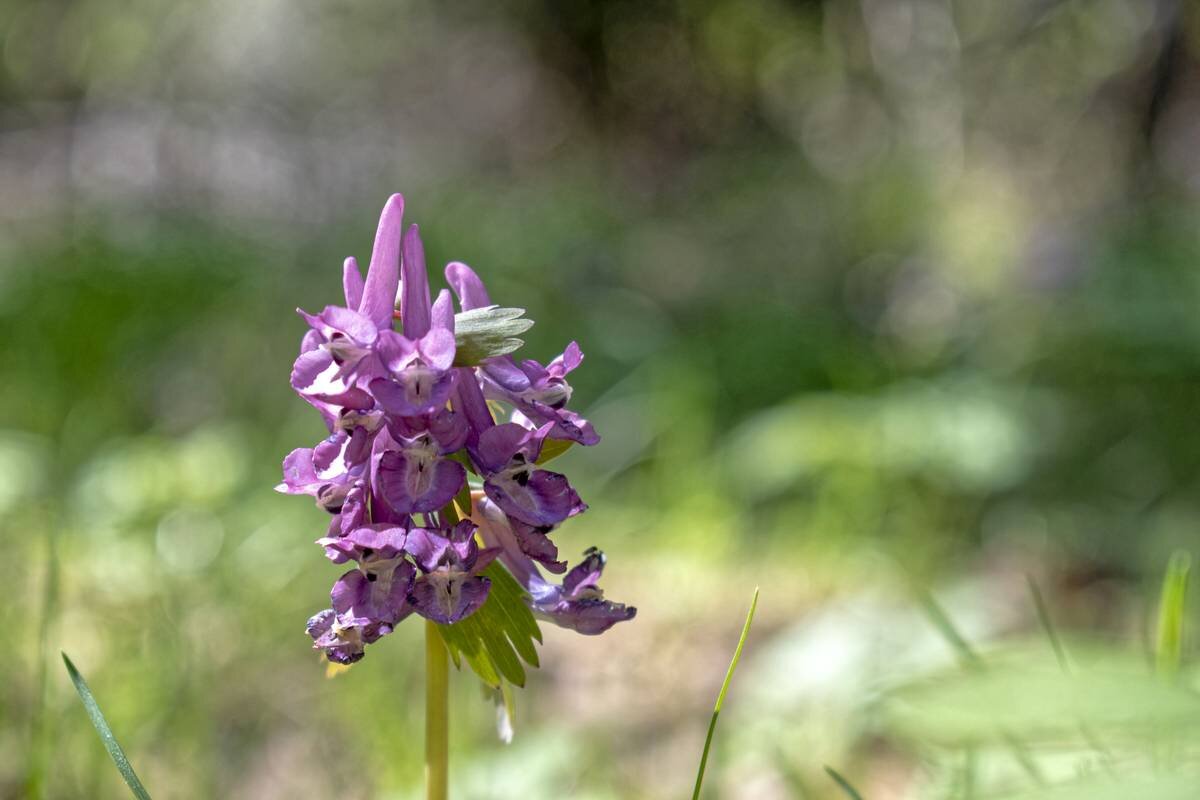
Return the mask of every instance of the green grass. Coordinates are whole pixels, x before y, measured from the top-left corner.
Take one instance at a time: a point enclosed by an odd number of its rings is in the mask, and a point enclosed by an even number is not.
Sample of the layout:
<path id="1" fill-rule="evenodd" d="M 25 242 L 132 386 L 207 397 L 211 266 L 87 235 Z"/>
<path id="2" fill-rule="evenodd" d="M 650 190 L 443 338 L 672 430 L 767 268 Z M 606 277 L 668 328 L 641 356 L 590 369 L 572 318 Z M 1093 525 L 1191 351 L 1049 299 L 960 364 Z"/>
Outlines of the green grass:
<path id="1" fill-rule="evenodd" d="M 752 624 L 759 596 L 759 588 L 756 586 L 752 599 L 743 627 L 732 658 L 719 692 L 709 724 L 692 795 L 692 800 L 698 800 L 701 790 L 717 722 L 727 693 L 739 661 Z"/>
<path id="2" fill-rule="evenodd" d="M 150 800 L 150 796 L 138 777 L 118 741 L 86 682 L 64 651 L 62 658 L 71 680 L 79 695 L 86 713 L 100 737 L 104 746 L 136 800 Z"/>

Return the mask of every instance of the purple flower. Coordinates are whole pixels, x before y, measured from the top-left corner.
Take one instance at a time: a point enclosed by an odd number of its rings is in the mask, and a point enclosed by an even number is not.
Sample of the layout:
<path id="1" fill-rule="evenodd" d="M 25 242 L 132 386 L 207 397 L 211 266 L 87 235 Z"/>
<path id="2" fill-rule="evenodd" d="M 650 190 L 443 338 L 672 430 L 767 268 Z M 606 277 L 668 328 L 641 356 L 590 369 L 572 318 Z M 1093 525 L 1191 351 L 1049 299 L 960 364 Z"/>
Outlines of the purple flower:
<path id="1" fill-rule="evenodd" d="M 565 379 L 565 375 L 580 365 L 583 355 L 577 343 L 572 341 L 563 353 L 545 366 L 534 360 L 516 361 L 510 357 L 490 359 L 480 370 L 485 397 L 510 403 L 534 427 L 550 424 L 549 434 L 551 438 L 564 439 L 592 446 L 600 441 L 589 421 L 564 407 L 571 397 L 572 389 Z"/>
<path id="2" fill-rule="evenodd" d="M 368 523 L 368 510 L 366 477 L 354 482 L 346 494 L 340 511 L 336 512 L 331 519 L 328 528 L 327 536 L 344 536 L 353 530 Z"/>
<path id="3" fill-rule="evenodd" d="M 603 552 L 593 547 L 585 551 L 583 560 L 568 572 L 564 578 L 561 587 L 548 584 L 535 595 L 531 594 L 534 611 L 559 625 L 587 635 L 601 634 L 618 622 L 633 619 L 636 615 L 636 608 L 606 600 L 598 582 L 606 562 Z"/>
<path id="4" fill-rule="evenodd" d="M 474 537 L 476 524 L 464 519 L 449 530 L 429 529 L 415 529 L 410 531 L 406 548 L 413 557 L 422 573 L 414 582 L 409 599 L 418 613 L 427 618 L 443 624 L 452 624 L 475 612 L 485 602 L 490 586 L 490 579 L 478 575 L 496 556 L 497 550 L 480 551 Z"/>
<path id="5" fill-rule="evenodd" d="M 359 527 L 342 537 L 327 537 L 317 541 L 325 547 L 327 556 L 336 563 L 357 561 L 357 568 L 344 573 L 335 583 L 331 592 L 332 608 L 316 615 L 309 620 L 307 630 L 317 649 L 324 649 L 331 661 L 347 664 L 362 658 L 364 646 L 391 632 L 395 625 L 413 611 L 406 598 L 416 570 L 405 558 L 404 544 L 408 533 L 404 529 L 380 525 Z"/>
<path id="6" fill-rule="evenodd" d="M 341 365 L 336 363 L 331 353 L 318 347 L 301 353 L 294 364 L 290 380 L 293 389 L 320 412 L 330 430 L 334 429 L 340 409 L 363 411 L 373 408 L 375 401 L 367 391 L 354 385 L 352 374 L 347 374 Z"/>
<path id="7" fill-rule="evenodd" d="M 285 458 L 283 465 L 284 482 L 275 487 L 277 491 L 290 494 L 308 494 L 315 497 L 318 505 L 331 513 L 340 513 L 348 495 L 362 478 L 370 451 L 369 433 L 365 428 L 356 427 L 352 433 L 338 431 L 314 448 L 302 448 L 294 450 Z"/>
<path id="8" fill-rule="evenodd" d="M 411 612 L 406 599 L 415 574 L 413 566 L 405 559 L 405 542 L 408 534 L 404 529 L 382 525 L 372 525 L 355 529 L 342 538 L 318 540 L 334 563 L 351 559 L 357 562 L 358 567 L 343 574 L 334 585 L 331 595 L 333 611 L 362 625 L 374 623 L 395 624 Z"/>
<path id="9" fill-rule="evenodd" d="M 381 434 L 373 460 L 374 479 L 380 496 L 395 513 L 403 515 L 441 510 L 459 491 L 466 481 L 466 470 L 461 464 L 446 457 L 463 447 L 467 433 L 465 422 L 460 415 L 447 409 L 443 409 L 433 414 L 420 418 L 399 418 L 390 423 L 387 433 Z"/>
<path id="10" fill-rule="evenodd" d="M 324 650 L 329 660 L 341 664 L 351 664 L 363 658 L 365 646 L 376 641 L 393 630 L 392 626 L 383 623 L 363 625 L 348 615 L 339 615 L 332 609 L 327 609 L 311 617 L 306 624 L 306 631 L 314 641 L 314 649 Z"/>
<path id="11" fill-rule="evenodd" d="M 453 331 L 438 327 L 419 339 L 410 339 L 393 332 L 381 334 L 378 350 L 380 359 L 386 369 L 386 375 L 372 379 L 368 386 L 371 394 L 388 413 L 404 416 L 415 416 L 435 410 L 445 403 L 453 386 L 453 374 L 450 370 L 453 363 L 455 348 Z"/>
<path id="12" fill-rule="evenodd" d="M 423 251 L 416 226 L 412 226 L 404 237 L 404 251 L 402 294 L 402 334 L 389 330 L 380 333 L 376 350 L 385 370 L 384 374 L 371 380 L 369 384 L 370 392 L 387 412 L 403 416 L 420 415 L 444 406 L 453 387 L 452 367 L 455 354 L 453 307 L 449 292 L 442 290 L 434 304 L 430 305 L 428 283 Z"/>
<path id="13" fill-rule="evenodd" d="M 340 306 L 327 306 L 320 315 L 315 316 L 298 309 L 298 313 L 306 320 L 317 336 L 308 337 L 308 344 L 317 344 L 313 349 L 325 351 L 344 374 L 351 374 L 359 362 L 371 355 L 373 346 L 380 331 L 372 320 L 357 312 Z"/>
<path id="14" fill-rule="evenodd" d="M 561 585 L 546 581 L 530 558 L 525 554 L 514 533 L 513 523 L 500 506 L 485 498 L 476 498 L 473 517 L 485 542 L 499 551 L 499 558 L 529 594 L 529 605 L 536 615 L 557 625 L 588 635 L 601 634 L 617 623 L 636 617 L 636 608 L 606 600 L 598 584 L 605 562 L 604 554 L 594 547 L 586 551 L 583 560 L 566 574 Z"/>
<path id="15" fill-rule="evenodd" d="M 476 460 L 486 476 L 484 490 L 488 497 L 512 517 L 531 526 L 552 526 L 587 509 L 564 475 L 538 468 L 536 462 L 545 439 L 554 424 L 550 422 L 533 432 L 514 422 L 491 427 L 480 434 L 477 447 Z"/>

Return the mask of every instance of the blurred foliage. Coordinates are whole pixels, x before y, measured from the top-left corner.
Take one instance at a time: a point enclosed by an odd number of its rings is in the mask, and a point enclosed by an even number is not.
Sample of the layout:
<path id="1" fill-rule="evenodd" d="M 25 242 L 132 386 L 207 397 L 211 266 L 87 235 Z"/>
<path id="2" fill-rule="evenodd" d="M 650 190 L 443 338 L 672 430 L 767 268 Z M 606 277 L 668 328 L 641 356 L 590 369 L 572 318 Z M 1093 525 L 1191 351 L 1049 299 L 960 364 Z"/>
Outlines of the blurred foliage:
<path id="1" fill-rule="evenodd" d="M 958 674 L 930 675 L 889 692 L 883 704 L 883 726 L 913 746 L 931 752 L 928 795 L 951 797 L 995 796 L 1033 798 L 1145 796 L 1155 798 L 1181 797 L 1188 781 L 1195 782 L 1198 702 L 1191 675 L 1180 675 L 1180 646 L 1185 632 L 1185 595 L 1191 559 L 1183 552 L 1173 555 L 1167 567 L 1159 603 L 1155 671 L 1144 658 L 1134 658 L 1106 643 L 1063 644 L 1047 616 L 1035 583 L 1029 583 L 1049 645 L 993 653 L 981 659 L 932 600 L 928 607 L 937 628 L 965 658 Z"/>
<path id="2" fill-rule="evenodd" d="M 0 506 L 2 525 L 0 640 L 12 662 L 0 691 L 0 797 L 120 797 L 123 790 L 58 670 L 43 671 L 60 647 L 72 652 L 154 797 L 412 797 L 420 784 L 420 631 L 403 629 L 362 664 L 328 683 L 301 630 L 336 575 L 312 544 L 324 522 L 309 505 L 272 494 L 281 456 L 324 430 L 286 383 L 302 324 L 289 313 L 337 299 L 341 258 L 366 255 L 380 201 L 402 190 L 434 263 L 463 259 L 483 274 L 497 303 L 529 309 L 528 354 L 545 360 L 576 338 L 588 356 L 574 389 L 605 441 L 560 457 L 592 509 L 557 535 L 566 555 L 599 543 L 609 551 L 608 592 L 641 608 L 637 622 L 596 641 L 548 633 L 543 663 L 519 694 L 514 744 L 496 742 L 492 706 L 460 679 L 452 735 L 458 797 L 672 797 L 687 792 L 748 587 L 762 585 L 764 599 L 705 783 L 713 797 L 837 798 L 822 764 L 836 765 L 870 799 L 932 796 L 925 758 L 881 728 L 873 702 L 884 687 L 939 667 L 952 657 L 912 602 L 913 587 L 933 586 L 972 642 L 1036 630 L 1023 575 L 1034 573 L 1063 632 L 1150 642 L 1157 577 L 1171 552 L 1200 545 L 1200 314 L 1199 18 L 1192 5 L 1164 0 L 872 0 L 813 2 L 722 0 L 314 3 L 0 1 Z M 1028 664 L 990 677 L 1003 700 L 1005 680 L 1054 696 L 1059 679 Z M 1168 776 L 1113 796 L 1176 797 Z"/>

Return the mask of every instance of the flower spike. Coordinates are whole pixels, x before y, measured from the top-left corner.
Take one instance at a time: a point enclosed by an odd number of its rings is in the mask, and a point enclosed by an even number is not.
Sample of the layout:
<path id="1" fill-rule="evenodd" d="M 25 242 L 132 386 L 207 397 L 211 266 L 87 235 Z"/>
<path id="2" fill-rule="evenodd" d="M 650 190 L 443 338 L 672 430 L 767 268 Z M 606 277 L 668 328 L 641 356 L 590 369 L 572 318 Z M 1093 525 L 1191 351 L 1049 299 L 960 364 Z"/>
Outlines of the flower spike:
<path id="1" fill-rule="evenodd" d="M 342 264 L 344 306 L 328 306 L 316 314 L 300 311 L 308 326 L 290 377 L 294 390 L 321 413 L 330 435 L 314 447 L 294 449 L 284 461 L 280 492 L 309 495 L 330 515 L 325 535 L 317 540 L 328 558 L 346 570 L 332 585 L 329 607 L 310 618 L 305 631 L 331 662 L 351 664 L 413 613 L 442 626 L 453 626 L 484 610 L 474 628 L 442 628 L 446 642 L 481 635 L 494 644 L 514 635 L 503 620 L 523 618 L 536 631 L 535 616 L 589 635 L 634 617 L 636 610 L 606 599 L 598 585 L 605 557 L 592 549 L 569 571 L 551 537 L 558 526 L 587 508 L 565 476 L 537 464 L 549 439 L 592 445 L 600 439 L 587 421 L 565 407 L 573 395 L 566 375 L 581 365 L 584 355 L 575 341 L 548 364 L 466 344 L 461 354 L 454 332 L 505 342 L 522 329 L 509 308 L 488 317 L 491 299 L 479 276 L 467 265 L 452 261 L 444 271 L 451 290 L 441 290 L 432 302 L 423 246 L 416 225 L 403 229 L 404 199 L 397 193 L 383 207 L 365 279 L 353 257 Z M 469 473 L 483 482 L 469 509 L 464 508 Z M 521 603 L 517 584 L 524 588 L 528 611 L 503 603 Z M 564 575 L 560 584 L 545 579 L 542 570 Z M 455 297 L 467 318 L 456 325 Z M 523 673 L 509 671 L 506 679 L 523 684 Z M 495 586 L 499 586 L 497 606 L 487 605 Z M 472 517 L 459 521 L 456 508 Z"/>

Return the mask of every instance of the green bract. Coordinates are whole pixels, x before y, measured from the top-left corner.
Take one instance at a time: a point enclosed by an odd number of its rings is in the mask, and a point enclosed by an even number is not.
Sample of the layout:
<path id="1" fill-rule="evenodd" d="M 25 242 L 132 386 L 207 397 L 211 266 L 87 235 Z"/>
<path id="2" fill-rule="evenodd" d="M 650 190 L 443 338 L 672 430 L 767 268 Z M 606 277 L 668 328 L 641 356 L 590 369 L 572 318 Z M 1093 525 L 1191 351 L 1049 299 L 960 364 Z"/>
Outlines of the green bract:
<path id="1" fill-rule="evenodd" d="M 507 308 L 493 305 L 487 307 L 472 309 L 455 314 L 454 321 L 456 351 L 454 365 L 460 367 L 476 366 L 487 358 L 509 354 L 520 348 L 524 343 L 518 336 L 531 328 L 534 322 L 523 317 L 525 310 L 520 308 Z"/>

